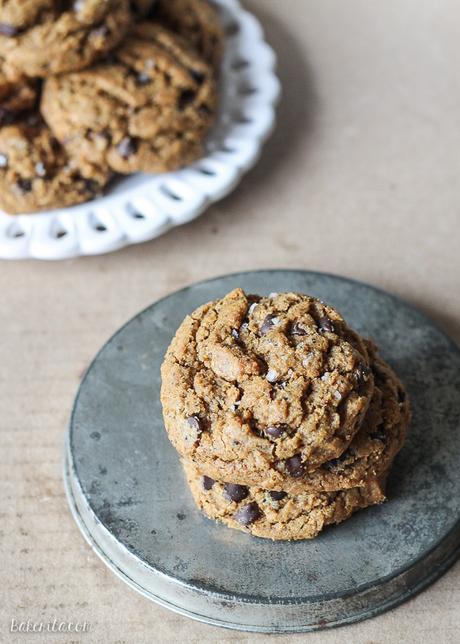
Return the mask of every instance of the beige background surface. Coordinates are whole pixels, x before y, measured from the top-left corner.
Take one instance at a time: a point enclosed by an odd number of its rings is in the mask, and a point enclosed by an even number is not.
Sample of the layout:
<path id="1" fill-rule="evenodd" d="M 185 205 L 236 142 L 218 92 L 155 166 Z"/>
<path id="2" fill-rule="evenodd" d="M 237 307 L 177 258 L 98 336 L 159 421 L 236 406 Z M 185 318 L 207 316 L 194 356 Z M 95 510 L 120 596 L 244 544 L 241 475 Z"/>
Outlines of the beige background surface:
<path id="1" fill-rule="evenodd" d="M 460 341 L 459 253 L 460 47 L 460 7 L 456 0 L 282 0 L 253 0 L 247 4 L 263 21 L 270 41 L 278 51 L 284 92 L 277 130 L 259 164 L 233 195 L 210 209 L 201 219 L 150 243 L 107 256 L 56 263 L 2 263 L 0 270 L 0 481 L 0 533 L 1 555 L 0 640 L 16 641 L 8 632 L 11 618 L 87 620 L 91 625 L 90 633 L 81 637 L 82 642 L 263 642 L 267 638 L 230 632 L 195 623 L 148 602 L 112 575 L 85 544 L 67 510 L 61 479 L 61 460 L 64 431 L 74 395 L 84 369 L 104 341 L 126 320 L 157 298 L 194 281 L 234 270 L 267 267 L 300 267 L 344 274 L 390 290 L 427 311 L 451 336 Z M 301 636 L 272 637 L 270 641 L 323 643 L 458 642 L 460 627 L 460 562 L 439 581 L 408 604 L 370 621 L 333 631 Z M 27 635 L 17 641 L 67 642 L 71 637 Z"/>

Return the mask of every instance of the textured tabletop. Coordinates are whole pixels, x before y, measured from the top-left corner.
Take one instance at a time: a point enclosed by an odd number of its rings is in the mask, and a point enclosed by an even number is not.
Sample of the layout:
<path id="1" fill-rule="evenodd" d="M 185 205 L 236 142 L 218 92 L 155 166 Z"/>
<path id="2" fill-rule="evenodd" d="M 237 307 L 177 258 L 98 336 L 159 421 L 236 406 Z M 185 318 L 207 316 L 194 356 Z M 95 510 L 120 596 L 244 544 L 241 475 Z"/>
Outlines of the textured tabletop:
<path id="1" fill-rule="evenodd" d="M 283 96 L 277 129 L 257 167 L 231 196 L 211 208 L 201 219 L 147 244 L 105 256 L 58 263 L 3 262 L 0 271 L 0 434 L 0 552 L 1 556 L 0 641 L 106 642 L 265 642 L 267 637 L 226 631 L 196 623 L 160 608 L 129 589 L 100 562 L 81 537 L 68 511 L 61 481 L 63 439 L 72 401 L 83 372 L 102 343 L 129 318 L 157 298 L 194 281 L 237 270 L 276 267 L 304 268 L 341 274 L 387 289 L 423 309 L 458 343 L 460 339 L 460 183 L 458 179 L 460 140 L 460 8 L 456 0 L 390 0 L 377 4 L 362 0 L 252 0 L 246 5 L 262 19 L 269 40 L 279 54 Z M 298 636 L 273 637 L 269 641 L 373 644 L 457 642 L 460 629 L 460 566 L 459 562 L 443 578 L 410 602 L 374 620 L 332 631 Z M 11 621 L 86 621 L 90 631 L 76 635 L 10 634 Z"/>

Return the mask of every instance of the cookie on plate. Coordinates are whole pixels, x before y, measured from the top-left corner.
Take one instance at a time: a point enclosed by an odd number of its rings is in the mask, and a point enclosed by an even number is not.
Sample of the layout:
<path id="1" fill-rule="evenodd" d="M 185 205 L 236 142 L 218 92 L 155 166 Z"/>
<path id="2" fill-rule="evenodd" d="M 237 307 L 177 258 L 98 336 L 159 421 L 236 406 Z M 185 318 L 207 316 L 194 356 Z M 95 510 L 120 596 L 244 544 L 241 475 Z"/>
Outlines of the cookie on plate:
<path id="1" fill-rule="evenodd" d="M 100 194 L 109 178 L 108 174 L 101 173 L 88 164 L 79 167 L 69 158 L 62 147 L 54 137 L 48 127 L 36 116 L 30 116 L 0 129 L 0 208 L 11 214 L 36 212 L 41 210 L 62 207 L 89 200 Z"/>
<path id="2" fill-rule="evenodd" d="M 108 52 L 119 43 L 126 33 L 132 22 L 129 0 L 77 0 L 63 3 L 56 0 L 0 0 L 0 56 L 4 58 L 10 68 L 31 77 L 46 77 L 50 75 L 84 68 Z"/>
<path id="3" fill-rule="evenodd" d="M 340 457 L 360 428 L 374 391 L 374 380 L 366 345 L 336 310 L 312 297 L 293 293 L 273 294 L 267 297 L 247 296 L 242 289 L 236 289 L 222 299 L 201 306 L 183 321 L 169 347 L 162 366 L 161 398 L 166 429 L 173 444 L 182 456 L 197 463 L 205 473 L 215 478 L 273 489 L 285 489 L 325 462 Z"/>
<path id="4" fill-rule="evenodd" d="M 201 54 L 217 71 L 221 62 L 223 53 L 224 33 L 218 13 L 215 7 L 206 0 L 157 0 L 154 10 L 154 17 L 171 30 L 181 35 L 191 43 L 199 54 Z"/>
<path id="5" fill-rule="evenodd" d="M 86 70 L 48 79 L 44 85 L 41 106 L 42 112 L 51 129 L 77 162 L 89 159 L 100 167 L 127 174 L 139 171 L 158 172 L 174 170 L 200 157 L 203 153 L 204 137 L 214 122 L 217 98 L 216 87 L 211 68 L 196 55 L 181 38 L 150 21 L 139 24 L 121 46 L 111 54 L 109 61 Z"/>
<path id="6" fill-rule="evenodd" d="M 357 510 L 383 502 L 385 498 L 385 479 L 369 479 L 364 486 L 335 492 L 312 493 L 302 492 L 295 494 L 217 481 L 202 475 L 192 463 L 183 463 L 189 486 L 197 506 L 210 518 L 219 520 L 231 528 L 242 530 L 256 536 L 276 540 L 294 540 L 315 538 L 328 524 L 339 523 L 347 519 Z"/>

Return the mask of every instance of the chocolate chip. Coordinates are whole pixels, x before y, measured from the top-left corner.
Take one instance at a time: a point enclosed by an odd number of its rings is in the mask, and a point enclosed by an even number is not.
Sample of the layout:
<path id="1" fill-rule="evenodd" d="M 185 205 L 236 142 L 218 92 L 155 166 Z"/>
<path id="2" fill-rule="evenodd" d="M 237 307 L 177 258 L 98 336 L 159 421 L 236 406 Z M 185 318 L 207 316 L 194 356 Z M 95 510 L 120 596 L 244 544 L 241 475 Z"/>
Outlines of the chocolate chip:
<path id="1" fill-rule="evenodd" d="M 336 330 L 335 329 L 333 322 L 330 318 L 326 317 L 321 317 L 318 322 L 318 329 L 320 333 L 324 333 L 327 332 L 332 333 Z"/>
<path id="2" fill-rule="evenodd" d="M 236 502 L 240 502 L 248 496 L 249 492 L 248 487 L 240 485 L 231 483 L 224 484 L 224 493 L 227 498 L 232 501 Z"/>
<path id="3" fill-rule="evenodd" d="M 232 337 L 236 340 L 239 340 L 239 334 L 238 330 L 234 329 L 232 329 L 231 332 Z"/>
<path id="4" fill-rule="evenodd" d="M 354 456 L 355 453 L 353 448 L 349 448 L 343 452 L 338 458 L 323 463 L 322 467 L 328 471 L 335 471 L 339 469 L 350 457 Z"/>
<path id="5" fill-rule="evenodd" d="M 137 84 L 142 86 L 148 84 L 151 80 L 149 75 L 143 72 L 141 72 L 137 75 L 136 80 Z"/>
<path id="6" fill-rule="evenodd" d="M 307 335 L 307 330 L 303 324 L 296 322 L 291 326 L 290 333 L 293 336 L 303 336 Z"/>
<path id="7" fill-rule="evenodd" d="M 201 104 L 198 109 L 198 112 L 203 115 L 208 116 L 212 114 L 213 112 L 207 105 L 203 104 Z"/>
<path id="8" fill-rule="evenodd" d="M 371 369 L 366 365 L 364 363 L 360 363 L 357 368 L 355 374 L 356 372 L 356 378 L 359 384 L 361 384 L 367 382 L 371 373 Z"/>
<path id="9" fill-rule="evenodd" d="M 194 101 L 196 97 L 196 93 L 194 91 L 190 90 L 183 90 L 180 95 L 178 99 L 178 108 L 181 112 L 183 110 Z"/>
<path id="10" fill-rule="evenodd" d="M 20 192 L 25 193 L 30 192 L 32 189 L 32 181 L 28 179 L 18 179 L 16 183 L 16 185 Z"/>
<path id="11" fill-rule="evenodd" d="M 300 453 L 290 458 L 285 461 L 285 465 L 286 469 L 290 476 L 294 478 L 299 478 L 303 476 L 305 472 L 305 469 L 302 463 Z"/>
<path id="12" fill-rule="evenodd" d="M 117 146 L 117 151 L 123 159 L 127 159 L 133 154 L 137 151 L 137 144 L 136 140 L 130 137 L 125 137 Z"/>
<path id="13" fill-rule="evenodd" d="M 100 186 L 96 180 L 85 178 L 84 180 L 83 178 L 85 189 L 88 191 L 92 193 L 96 193 L 100 190 Z"/>
<path id="14" fill-rule="evenodd" d="M 4 108 L 0 108 L 0 124 L 1 126 L 8 125 L 14 122 L 15 119 L 17 115 L 16 113 Z"/>
<path id="15" fill-rule="evenodd" d="M 265 428 L 264 432 L 270 437 L 275 439 L 280 437 L 286 432 L 288 428 L 287 425 L 280 425 L 276 426 L 272 426 Z"/>
<path id="16" fill-rule="evenodd" d="M 6 168 L 8 165 L 8 156 L 4 154 L 0 153 L 0 168 Z"/>
<path id="17" fill-rule="evenodd" d="M 41 162 L 39 162 L 35 164 L 35 172 L 38 177 L 45 177 L 47 173 L 45 165 Z"/>
<path id="18" fill-rule="evenodd" d="M 18 34 L 19 30 L 16 26 L 4 23 L 0 23 L 0 35 L 3 35 L 8 37 L 12 37 Z"/>
<path id="19" fill-rule="evenodd" d="M 261 326 L 260 327 L 260 332 L 264 335 L 271 329 L 275 326 L 276 326 L 279 321 L 278 317 L 274 314 L 270 314 L 265 317 L 265 318 Z"/>
<path id="20" fill-rule="evenodd" d="M 202 72 L 195 70 L 191 69 L 190 72 L 191 77 L 200 85 L 204 82 L 205 76 Z"/>
<path id="21" fill-rule="evenodd" d="M 287 493 L 283 491 L 269 491 L 269 494 L 272 499 L 276 501 L 279 501 L 283 499 L 287 496 Z"/>
<path id="22" fill-rule="evenodd" d="M 262 516 L 259 507 L 256 502 L 252 502 L 240 508 L 235 514 L 234 517 L 237 522 L 245 526 L 247 526 L 253 523 Z"/>
<path id="23" fill-rule="evenodd" d="M 208 491 L 211 490 L 215 482 L 213 479 L 205 475 L 202 478 L 202 485 L 204 489 L 204 490 Z"/>
<path id="24" fill-rule="evenodd" d="M 34 127 L 38 125 L 41 121 L 40 116 L 37 114 L 32 114 L 28 115 L 26 120 L 28 125 L 32 127 Z M 55 138 L 51 138 L 51 145 L 55 151 L 59 146 L 59 143 Z"/>
<path id="25" fill-rule="evenodd" d="M 386 441 L 387 433 L 386 435 L 385 427 L 384 423 L 380 423 L 376 428 L 375 431 L 369 434 L 370 438 L 381 441 L 381 442 L 385 443 Z"/>

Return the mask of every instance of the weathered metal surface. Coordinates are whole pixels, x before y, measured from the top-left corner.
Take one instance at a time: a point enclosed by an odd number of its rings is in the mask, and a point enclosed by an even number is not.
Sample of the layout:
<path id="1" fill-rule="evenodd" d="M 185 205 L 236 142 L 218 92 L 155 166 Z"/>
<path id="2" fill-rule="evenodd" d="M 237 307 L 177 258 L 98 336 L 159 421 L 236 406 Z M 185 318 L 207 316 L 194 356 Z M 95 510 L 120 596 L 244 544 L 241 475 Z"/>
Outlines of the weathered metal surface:
<path id="1" fill-rule="evenodd" d="M 388 294 L 359 283 L 332 276 L 300 271 L 262 271 L 228 276 L 194 285 L 159 301 L 130 321 L 105 345 L 89 369 L 77 395 L 68 434 L 65 475 L 71 508 L 83 533 L 105 563 L 141 593 L 170 608 L 199 620 L 232 628 L 269 632 L 306 631 L 362 620 L 397 605 L 438 577 L 457 557 L 460 547 L 460 353 L 450 340 L 422 314 Z M 298 291 L 313 294 L 337 307 L 357 330 L 377 341 L 383 354 L 405 382 L 412 400 L 414 416 L 409 438 L 391 473 L 387 503 L 361 512 L 340 526 L 330 528 L 313 541 L 286 543 L 257 539 L 210 521 L 198 512 L 185 485 L 178 459 L 164 432 L 159 398 L 160 364 L 169 341 L 184 316 L 202 302 L 221 296 L 237 285 L 249 292 Z"/>

